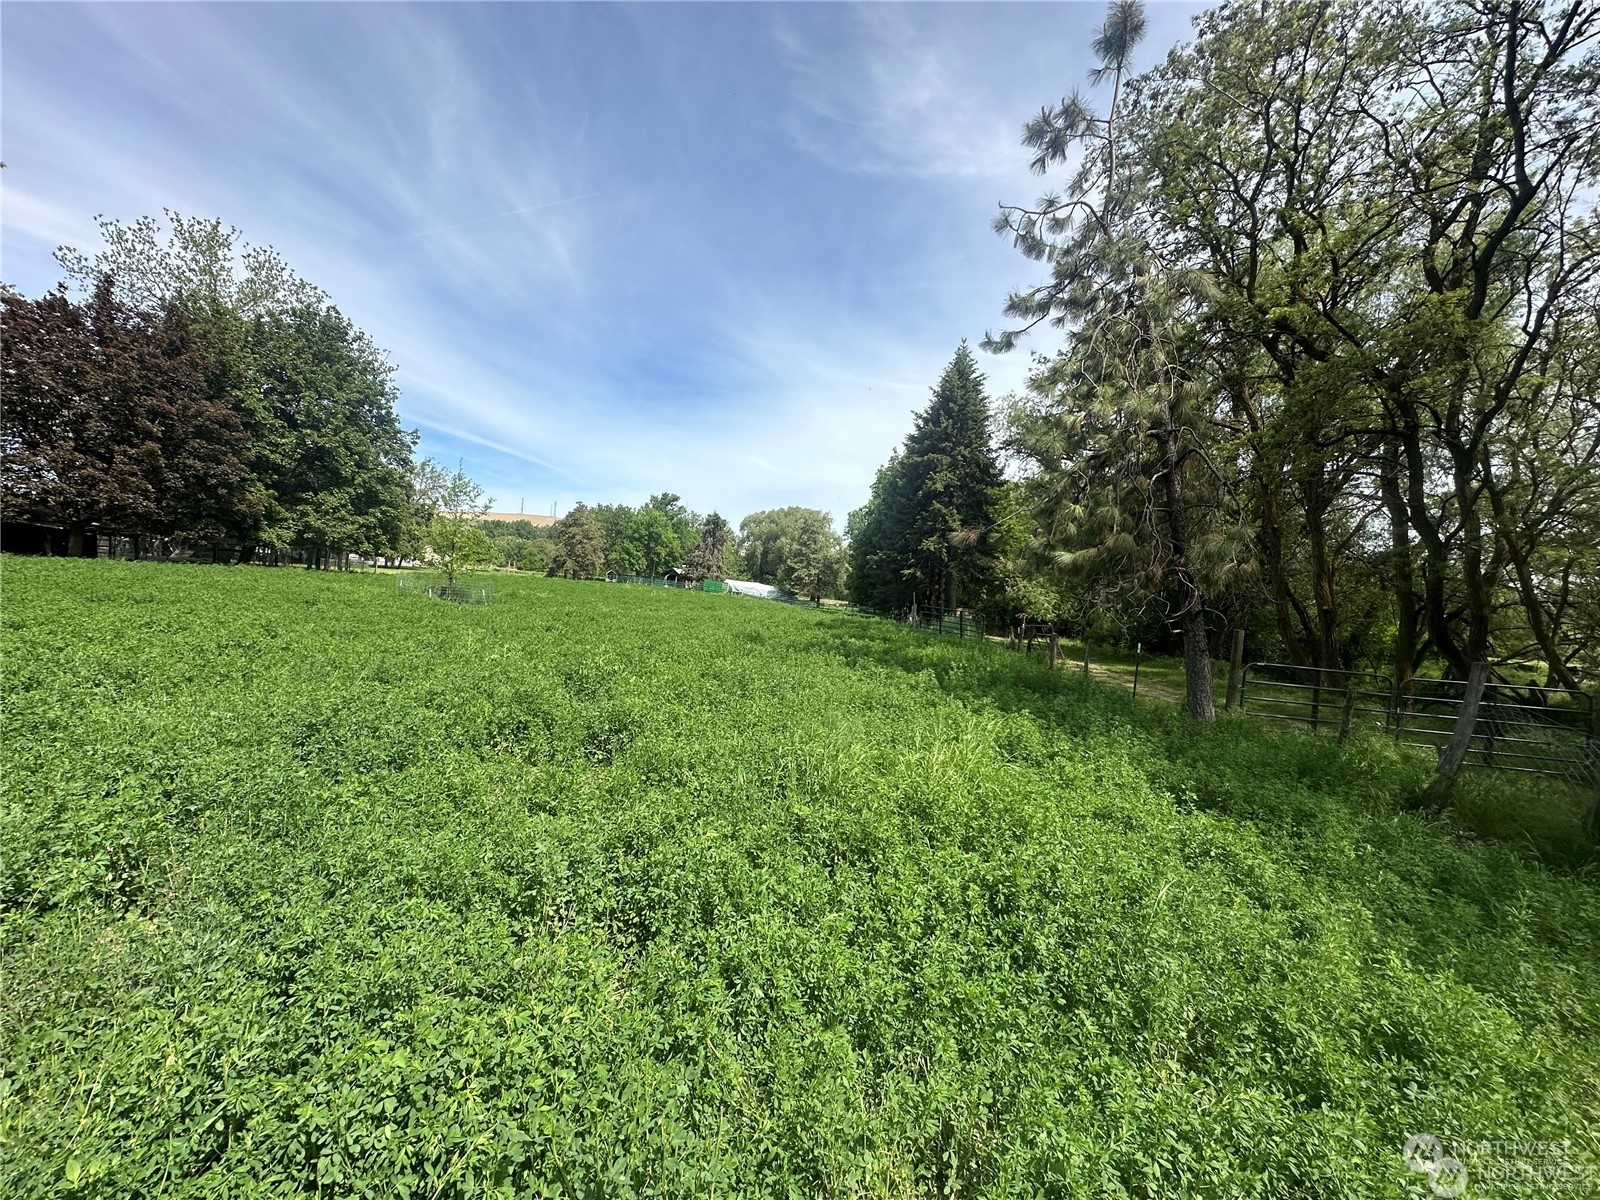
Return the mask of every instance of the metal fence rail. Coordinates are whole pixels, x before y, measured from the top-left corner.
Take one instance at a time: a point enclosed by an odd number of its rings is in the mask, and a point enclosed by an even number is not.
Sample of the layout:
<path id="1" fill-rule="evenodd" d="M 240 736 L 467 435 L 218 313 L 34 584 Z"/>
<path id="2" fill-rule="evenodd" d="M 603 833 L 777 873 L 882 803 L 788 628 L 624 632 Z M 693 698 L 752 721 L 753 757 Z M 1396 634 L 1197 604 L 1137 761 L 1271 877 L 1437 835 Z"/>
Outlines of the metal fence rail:
<path id="1" fill-rule="evenodd" d="M 934 614 L 919 614 L 914 626 L 929 632 L 962 638 L 971 637 L 981 639 L 985 636 L 984 618 L 959 612 L 939 612 Z"/>
<path id="2" fill-rule="evenodd" d="M 1240 709 L 1258 717 L 1307 724 L 1313 732 L 1347 730 L 1358 721 L 1389 730 L 1394 689 L 1391 677 L 1377 673 L 1294 666 L 1280 663 L 1254 662 L 1244 668 L 1239 695 Z"/>
<path id="3" fill-rule="evenodd" d="M 1581 785 L 1594 780 L 1600 767 L 1600 747 L 1594 735 L 1592 700 L 1579 691 L 1491 683 L 1485 687 L 1468 744 L 1466 764 L 1564 778 Z M 1395 711 L 1395 736 L 1401 744 L 1437 750 L 1444 746 L 1453 732 L 1463 701 L 1465 685 L 1461 680 L 1412 680 Z"/>
<path id="4" fill-rule="evenodd" d="M 618 576 L 614 579 L 608 576 L 607 581 L 651 587 L 670 588 L 685 590 L 701 590 L 698 582 L 692 584 L 684 580 L 669 580 L 659 577 Z"/>
<path id="5" fill-rule="evenodd" d="M 1397 689 L 1389 675 L 1256 661 L 1243 669 L 1239 698 L 1240 711 L 1262 718 L 1302 724 L 1317 733 L 1339 731 L 1342 737 L 1356 723 L 1383 730 L 1402 744 L 1442 753 L 1456 731 L 1466 700 L 1468 684 L 1462 680 L 1413 678 Z M 1476 710 L 1464 761 L 1467 765 L 1561 778 L 1581 786 L 1600 785 L 1600 731 L 1595 727 L 1594 700 L 1580 691 L 1494 683 L 1485 686 Z"/>

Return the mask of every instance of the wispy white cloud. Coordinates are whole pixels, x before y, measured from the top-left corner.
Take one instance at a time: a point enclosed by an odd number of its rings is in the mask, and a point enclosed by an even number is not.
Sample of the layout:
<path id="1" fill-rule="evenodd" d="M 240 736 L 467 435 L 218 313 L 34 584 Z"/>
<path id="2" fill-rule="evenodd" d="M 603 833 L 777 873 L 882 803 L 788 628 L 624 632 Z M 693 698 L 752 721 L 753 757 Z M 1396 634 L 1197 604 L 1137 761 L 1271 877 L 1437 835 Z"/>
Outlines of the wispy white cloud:
<path id="1" fill-rule="evenodd" d="M 60 276 L 49 255 L 57 243 L 92 244 L 94 213 L 129 219 L 167 207 L 240 225 L 252 242 L 273 244 L 395 357 L 403 419 L 422 430 L 422 451 L 464 460 L 496 496 L 639 500 L 664 489 L 735 518 L 771 504 L 811 503 L 843 516 L 864 500 L 875 469 L 902 438 L 960 338 L 977 339 L 1031 268 L 986 228 L 997 199 L 1033 194 L 1016 133 L 1029 112 L 1082 77 L 1080 44 L 1099 10 L 1080 6 L 648 6 L 14 6 L 0 53 L 6 159 L 0 244 L 7 281 L 37 291 Z M 994 395 L 1019 385 L 1028 364 L 1020 357 L 984 361 Z"/>
<path id="2" fill-rule="evenodd" d="M 977 61 L 972 43 L 940 35 L 938 15 L 925 7 L 873 4 L 838 9 L 840 27 L 802 31 L 791 10 L 775 10 L 772 31 L 791 73 L 796 104 L 786 115 L 786 128 L 799 147 L 826 162 L 847 170 L 993 181 L 1007 176 L 1015 166 L 1016 113 L 994 105 L 994 64 Z"/>

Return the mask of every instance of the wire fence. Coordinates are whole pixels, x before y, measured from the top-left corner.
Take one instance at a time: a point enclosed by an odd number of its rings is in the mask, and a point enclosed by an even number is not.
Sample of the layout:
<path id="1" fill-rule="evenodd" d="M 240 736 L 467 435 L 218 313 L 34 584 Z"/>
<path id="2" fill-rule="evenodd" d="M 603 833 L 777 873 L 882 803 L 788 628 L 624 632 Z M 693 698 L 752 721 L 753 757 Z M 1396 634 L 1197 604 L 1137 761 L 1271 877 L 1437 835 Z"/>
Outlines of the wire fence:
<path id="1" fill-rule="evenodd" d="M 606 575 L 606 581 L 640 586 L 686 590 L 703 590 L 701 581 L 692 582 L 682 579 L 668 579 L 661 577 L 627 576 L 613 574 Z"/>
<path id="2" fill-rule="evenodd" d="M 1239 710 L 1253 716 L 1305 725 L 1314 733 L 1338 733 L 1342 740 L 1353 728 L 1368 727 L 1394 737 L 1398 743 L 1442 754 L 1462 723 L 1464 711 L 1471 711 L 1471 729 L 1467 735 L 1464 765 L 1560 778 L 1580 786 L 1600 786 L 1600 733 L 1595 724 L 1594 699 L 1576 690 L 1488 682 L 1474 708 L 1468 703 L 1468 681 L 1414 677 L 1398 688 L 1390 675 L 1255 661 L 1244 668 L 1239 695 Z"/>
<path id="3" fill-rule="evenodd" d="M 413 572 L 406 572 L 396 575 L 396 592 L 403 595 L 419 595 L 465 605 L 480 606 L 492 603 L 492 590 L 486 586 L 465 584 L 459 581 L 452 583 L 445 577 L 433 575 L 424 575 Z"/>

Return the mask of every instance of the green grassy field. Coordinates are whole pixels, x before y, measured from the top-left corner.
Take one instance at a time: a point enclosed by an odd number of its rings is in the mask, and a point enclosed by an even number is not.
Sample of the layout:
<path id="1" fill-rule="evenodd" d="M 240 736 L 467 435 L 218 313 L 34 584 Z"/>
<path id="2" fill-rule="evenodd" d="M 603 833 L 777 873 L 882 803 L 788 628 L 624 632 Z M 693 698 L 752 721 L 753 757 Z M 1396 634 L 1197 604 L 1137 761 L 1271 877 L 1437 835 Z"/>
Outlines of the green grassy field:
<path id="1" fill-rule="evenodd" d="M 397 592 L 382 576 L 9 558 L 4 561 L 4 874 L 0 1194 L 11 1197 L 328 1195 L 1366 1197 L 1430 1195 L 1399 1153 L 1409 1133 L 1434 1132 L 1449 1150 L 1485 1140 L 1568 1139 L 1572 1162 L 1600 1166 L 1600 884 L 1582 846 L 1561 857 L 1405 810 L 1427 768 L 1374 736 L 1333 743 L 1232 719 L 1198 730 L 1167 705 L 978 643 L 936 638 L 867 618 L 713 595 L 497 576 L 494 605 L 468 609 Z"/>

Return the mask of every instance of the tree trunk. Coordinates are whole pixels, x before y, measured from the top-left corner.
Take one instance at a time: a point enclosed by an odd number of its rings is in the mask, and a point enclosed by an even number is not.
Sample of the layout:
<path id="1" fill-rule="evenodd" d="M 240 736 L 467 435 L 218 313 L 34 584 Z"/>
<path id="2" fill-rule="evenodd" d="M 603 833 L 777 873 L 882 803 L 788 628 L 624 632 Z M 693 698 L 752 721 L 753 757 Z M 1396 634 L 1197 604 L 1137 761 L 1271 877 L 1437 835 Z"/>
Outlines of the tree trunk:
<path id="1" fill-rule="evenodd" d="M 1182 624 L 1185 676 L 1186 708 L 1189 716 L 1199 721 L 1211 721 L 1216 718 L 1212 691 L 1213 671 L 1209 651 L 1209 630 L 1203 609 L 1197 606 L 1185 615 Z"/>
<path id="2" fill-rule="evenodd" d="M 1410 524 L 1400 483 L 1398 450 L 1390 439 L 1385 445 L 1380 480 L 1380 489 L 1390 522 L 1390 563 L 1389 582 L 1396 599 L 1397 634 L 1394 655 L 1394 685 L 1402 690 L 1413 676 L 1419 660 L 1419 608 L 1411 559 Z"/>
<path id="3" fill-rule="evenodd" d="M 1209 651 L 1209 632 L 1205 614 L 1205 598 L 1188 562 L 1189 534 L 1181 464 L 1177 451 L 1177 440 L 1168 411 L 1165 427 L 1153 431 L 1161 461 L 1165 506 L 1165 520 L 1172 557 L 1171 571 L 1183 597 L 1181 623 L 1185 668 L 1186 711 L 1192 719 L 1208 722 L 1216 719 L 1212 691 L 1212 667 Z"/>
<path id="4" fill-rule="evenodd" d="M 1399 404 L 1408 406 L 1398 435 L 1405 454 L 1410 525 L 1423 545 L 1423 618 L 1434 646 L 1458 677 L 1465 678 L 1470 671 L 1471 659 L 1459 645 L 1447 611 L 1446 590 L 1450 572 L 1449 549 L 1428 508 L 1427 482 L 1429 475 L 1421 441 L 1421 431 L 1408 400 L 1401 398 Z"/>
<path id="5" fill-rule="evenodd" d="M 1305 488 L 1306 527 L 1311 559 L 1313 599 L 1316 608 L 1314 665 L 1326 669 L 1337 669 L 1342 665 L 1339 659 L 1335 566 L 1328 545 L 1326 514 L 1331 501 L 1325 467 L 1319 463 L 1310 473 Z"/>

